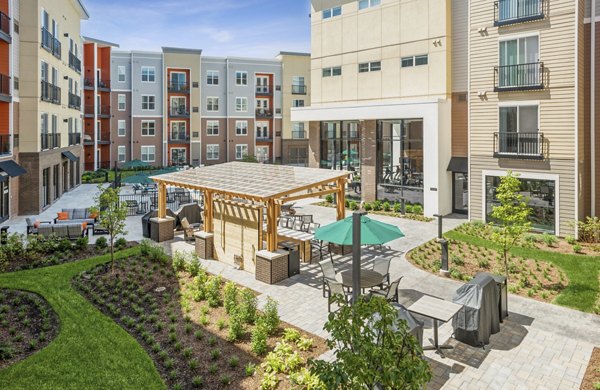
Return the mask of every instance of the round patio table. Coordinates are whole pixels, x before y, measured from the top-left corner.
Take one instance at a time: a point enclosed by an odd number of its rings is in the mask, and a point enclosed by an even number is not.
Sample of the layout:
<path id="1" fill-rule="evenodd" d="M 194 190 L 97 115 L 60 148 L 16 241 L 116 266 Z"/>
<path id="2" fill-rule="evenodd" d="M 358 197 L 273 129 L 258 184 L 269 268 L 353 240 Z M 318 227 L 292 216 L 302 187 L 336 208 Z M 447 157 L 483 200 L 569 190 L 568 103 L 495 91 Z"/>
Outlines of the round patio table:
<path id="1" fill-rule="evenodd" d="M 360 285 L 361 289 L 370 288 L 381 285 L 383 280 L 383 275 L 373 270 L 361 269 L 360 276 Z M 346 271 L 339 272 L 336 276 L 336 280 L 346 287 L 352 287 L 352 280 L 353 274 L 352 270 L 344 270 Z"/>

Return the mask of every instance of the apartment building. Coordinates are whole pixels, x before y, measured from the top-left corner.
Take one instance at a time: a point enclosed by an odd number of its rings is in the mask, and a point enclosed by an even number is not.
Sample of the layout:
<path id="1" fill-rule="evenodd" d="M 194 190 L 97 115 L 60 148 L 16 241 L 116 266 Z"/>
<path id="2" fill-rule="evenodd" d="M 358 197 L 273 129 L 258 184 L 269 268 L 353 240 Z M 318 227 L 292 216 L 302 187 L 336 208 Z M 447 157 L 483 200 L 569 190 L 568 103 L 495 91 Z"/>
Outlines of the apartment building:
<path id="1" fill-rule="evenodd" d="M 281 101 L 281 63 L 277 60 L 230 57 L 201 57 L 202 85 L 202 139 L 203 149 L 202 164 L 213 164 L 242 159 L 246 156 L 255 156 L 259 162 L 271 163 L 281 161 L 281 128 L 282 124 Z"/>
<path id="2" fill-rule="evenodd" d="M 90 17 L 80 0 L 32 0 L 21 3 L 18 11 L 19 69 L 18 88 L 19 101 L 17 110 L 13 109 L 13 116 L 18 110 L 19 141 L 18 162 L 27 171 L 19 178 L 19 214 L 37 214 L 57 200 L 64 193 L 80 184 L 82 147 L 81 142 L 81 76 L 82 43 L 80 32 L 80 20 Z"/>
<path id="3" fill-rule="evenodd" d="M 282 144 L 281 155 L 283 164 L 299 166 L 308 166 L 308 122 L 291 122 L 291 108 L 310 106 L 311 102 L 309 89 L 310 81 L 310 70 L 311 62 L 309 53 L 281 52 L 276 58 L 281 62 L 282 70 L 282 133 L 281 138 Z"/>
<path id="4" fill-rule="evenodd" d="M 362 197 L 365 201 L 380 200 L 402 200 L 424 206 L 425 215 L 446 214 L 453 212 L 453 174 L 446 169 L 465 170 L 465 155 L 458 140 L 466 138 L 465 114 L 467 85 L 453 84 L 453 63 L 459 59 L 452 56 L 453 45 L 467 29 L 453 29 L 454 13 L 458 19 L 467 15 L 467 2 L 453 2 L 446 0 L 407 1 L 403 0 L 342 0 L 336 1 L 312 0 L 311 16 L 311 107 L 292 108 L 291 118 L 292 122 L 309 122 L 308 165 L 314 167 L 351 170 L 360 176 Z M 461 193 L 460 208 L 464 208 Z"/>
<path id="5" fill-rule="evenodd" d="M 111 52 L 113 47 L 119 47 L 116 44 L 84 36 L 84 43 L 84 119 L 83 134 L 84 156 L 84 170 L 109 169 L 111 166 L 110 152 L 111 146 L 111 118 L 112 114 L 111 95 Z"/>
<path id="6" fill-rule="evenodd" d="M 111 76 L 113 80 L 111 92 L 112 117 L 111 130 L 111 161 L 120 163 L 135 159 L 144 161 L 152 165 L 159 166 L 167 165 L 166 143 L 164 141 L 164 128 L 167 118 L 165 118 L 166 78 L 163 66 L 163 54 L 158 52 L 133 51 L 129 52 L 112 50 Z"/>
<path id="7" fill-rule="evenodd" d="M 470 13 L 469 61 L 470 75 L 469 95 L 470 153 L 470 219 L 487 220 L 495 202 L 495 189 L 501 176 L 509 170 L 519 173 L 522 183 L 522 193 L 529 198 L 532 209 L 531 221 L 534 229 L 559 235 L 574 234 L 574 222 L 598 212 L 598 188 L 592 162 L 599 160 L 594 154 L 594 147 L 598 147 L 597 125 L 590 126 L 590 110 L 596 110 L 591 104 L 590 87 L 597 93 L 591 79 L 591 74 L 589 7 L 584 0 L 576 2 L 557 0 L 551 3 L 543 0 L 500 0 L 492 4 L 472 2 Z M 585 23 L 584 7 L 588 9 Z M 591 57 L 596 58 L 595 50 Z"/>

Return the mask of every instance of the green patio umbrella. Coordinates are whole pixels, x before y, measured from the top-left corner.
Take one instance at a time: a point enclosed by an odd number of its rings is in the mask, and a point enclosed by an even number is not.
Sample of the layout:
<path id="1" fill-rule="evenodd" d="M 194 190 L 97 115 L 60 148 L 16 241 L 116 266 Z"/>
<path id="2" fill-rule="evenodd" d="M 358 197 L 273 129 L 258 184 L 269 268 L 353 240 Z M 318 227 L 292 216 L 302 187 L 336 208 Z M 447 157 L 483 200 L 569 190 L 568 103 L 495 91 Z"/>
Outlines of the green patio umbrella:
<path id="1" fill-rule="evenodd" d="M 153 180 L 149 178 L 146 174 L 138 174 L 126 177 L 121 180 L 122 183 L 131 184 L 142 184 L 146 185 L 154 183 L 153 182 Z"/>
<path id="2" fill-rule="evenodd" d="M 366 216 L 361 216 L 361 245 L 380 245 L 405 236 L 402 231 L 396 226 L 374 220 Z M 342 245 L 352 245 L 353 223 L 353 217 L 351 216 L 344 219 L 322 227 L 317 230 L 315 234 L 315 239 L 337 244 Z"/>
<path id="3" fill-rule="evenodd" d="M 150 167 L 150 164 L 146 162 L 142 161 L 138 159 L 134 159 L 134 160 L 129 161 L 122 164 L 121 169 L 141 168 Z"/>

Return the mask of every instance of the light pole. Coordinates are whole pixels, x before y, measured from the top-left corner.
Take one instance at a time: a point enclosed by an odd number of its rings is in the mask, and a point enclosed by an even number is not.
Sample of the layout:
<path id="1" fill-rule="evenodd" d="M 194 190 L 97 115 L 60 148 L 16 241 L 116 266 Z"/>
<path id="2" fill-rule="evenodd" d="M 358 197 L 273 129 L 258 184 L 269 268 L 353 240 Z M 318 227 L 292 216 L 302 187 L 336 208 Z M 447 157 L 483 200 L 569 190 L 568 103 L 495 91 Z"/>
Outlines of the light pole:
<path id="1" fill-rule="evenodd" d="M 357 302 L 360 295 L 360 291 L 361 255 L 361 223 L 362 217 L 368 214 L 364 211 L 355 211 L 352 216 L 353 220 L 352 247 L 352 303 Z"/>

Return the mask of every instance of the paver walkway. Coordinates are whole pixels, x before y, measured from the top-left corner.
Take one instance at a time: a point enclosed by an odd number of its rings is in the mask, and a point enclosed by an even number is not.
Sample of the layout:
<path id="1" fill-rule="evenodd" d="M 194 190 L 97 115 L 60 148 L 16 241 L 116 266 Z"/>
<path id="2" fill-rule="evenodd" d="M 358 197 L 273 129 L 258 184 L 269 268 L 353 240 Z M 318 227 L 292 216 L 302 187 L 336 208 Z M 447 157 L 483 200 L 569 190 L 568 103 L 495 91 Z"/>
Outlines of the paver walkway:
<path id="1" fill-rule="evenodd" d="M 485 349 L 470 347 L 451 338 L 452 328 L 450 324 L 440 326 L 440 342 L 446 341 L 455 346 L 454 350 L 447 351 L 444 359 L 431 350 L 425 353 L 432 366 L 434 377 L 427 389 L 578 389 L 585 372 L 593 347 L 600 345 L 600 317 L 516 296 L 509 295 L 510 316 L 501 326 L 501 332 L 491 337 L 491 342 Z M 327 303 L 321 292 L 321 274 L 318 264 L 302 264 L 301 273 L 276 285 L 269 285 L 256 281 L 251 273 L 238 270 L 217 261 L 203 261 L 209 271 L 217 274 L 262 293 L 260 304 L 269 296 L 279 301 L 281 318 L 285 321 L 322 337 L 328 337 L 322 326 L 327 318 Z M 381 251 L 369 249 L 363 251 L 364 264 L 368 268 L 373 258 L 381 254 L 393 257 L 390 271 L 392 280 L 404 275 L 400 288 L 400 302 L 408 306 L 422 295 L 427 294 L 450 300 L 461 283 L 433 275 L 416 268 L 405 260 L 404 252 L 437 236 L 437 222 L 425 223 L 383 216 L 371 216 L 376 219 L 398 225 L 407 237 L 395 241 Z M 313 214 L 317 223 L 326 224 L 335 220 L 335 210 L 307 204 L 297 207 L 299 213 Z M 179 239 L 165 244 L 168 251 L 183 250 L 193 250 L 193 246 Z M 351 257 L 335 257 L 336 267 L 340 270 L 350 266 Z M 451 229 L 465 220 L 451 217 L 445 221 L 444 231 Z M 423 318 L 425 325 L 425 341 L 432 337 L 432 322 Z"/>

